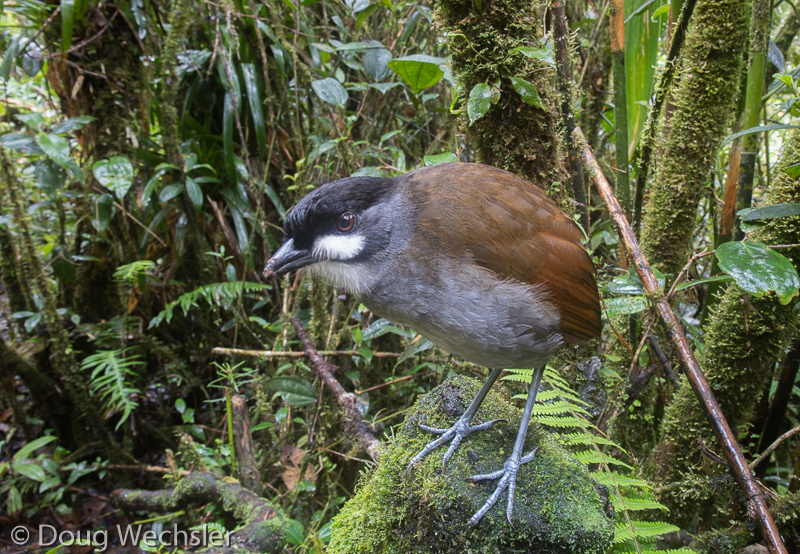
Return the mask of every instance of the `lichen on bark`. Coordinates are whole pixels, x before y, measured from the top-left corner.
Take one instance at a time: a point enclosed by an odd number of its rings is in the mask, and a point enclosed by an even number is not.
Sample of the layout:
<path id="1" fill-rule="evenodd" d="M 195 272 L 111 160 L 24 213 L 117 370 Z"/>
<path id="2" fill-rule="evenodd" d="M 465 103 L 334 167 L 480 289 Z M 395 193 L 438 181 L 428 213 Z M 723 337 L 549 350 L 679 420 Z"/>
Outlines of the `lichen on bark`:
<path id="1" fill-rule="evenodd" d="M 731 285 L 723 294 L 707 325 L 704 371 L 731 428 L 735 429 L 748 420 L 755 402 L 759 399 L 776 363 L 785 352 L 787 342 L 799 329 L 792 302 L 782 306 L 773 292 L 759 298 L 752 297 L 736 285 Z M 662 496 L 662 502 L 671 507 L 681 522 L 687 523 L 695 515 L 719 498 L 713 489 L 689 486 L 686 476 L 690 474 L 712 476 L 718 474 L 721 468 L 702 455 L 698 447 L 698 440 L 702 440 L 707 447 L 716 448 L 716 441 L 691 387 L 683 386 L 666 412 L 663 437 L 654 454 L 655 466 L 660 469 L 655 476 L 661 483 L 674 485 Z M 800 132 L 793 131 L 785 143 L 780 160 L 773 173 L 775 177 L 767 193 L 765 205 L 800 201 L 800 178 L 792 179 L 786 171 L 787 166 L 800 161 Z M 751 239 L 768 244 L 800 244 L 800 216 L 786 218 L 769 220 L 761 229 L 752 233 Z M 780 250 L 800 268 L 800 248 Z"/>
<path id="2" fill-rule="evenodd" d="M 708 176 L 732 113 L 733 101 L 738 89 L 738 80 L 748 28 L 751 2 L 738 0 L 698 0 L 687 35 L 680 77 L 674 96 L 675 110 L 665 139 L 659 150 L 658 168 L 649 192 L 641 239 L 643 252 L 652 264 L 666 274 L 677 275 L 687 259 L 694 232 L 698 203 L 704 191 Z"/>

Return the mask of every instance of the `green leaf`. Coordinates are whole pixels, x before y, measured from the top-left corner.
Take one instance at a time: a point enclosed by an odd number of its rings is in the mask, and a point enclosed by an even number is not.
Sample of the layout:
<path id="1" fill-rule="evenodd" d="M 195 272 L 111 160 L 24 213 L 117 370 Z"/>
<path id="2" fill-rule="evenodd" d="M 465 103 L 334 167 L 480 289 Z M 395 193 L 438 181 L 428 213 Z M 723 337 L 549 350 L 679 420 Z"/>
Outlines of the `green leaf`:
<path id="1" fill-rule="evenodd" d="M 302 545 L 305 539 L 305 534 L 303 525 L 298 521 L 293 519 L 289 519 L 289 523 L 286 537 L 286 541 L 291 544 L 297 546 Z"/>
<path id="2" fill-rule="evenodd" d="M 490 86 L 485 83 L 479 83 L 471 90 L 467 104 L 467 109 L 470 125 L 485 115 L 491 106 L 492 102 L 492 91 Z"/>
<path id="3" fill-rule="evenodd" d="M 0 136 L 0 145 L 13 150 L 26 154 L 44 154 L 44 152 L 37 143 L 34 137 L 27 136 L 16 133 L 8 133 Z"/>
<path id="4" fill-rule="evenodd" d="M 66 52 L 71 46 L 74 22 L 74 0 L 61 0 L 62 37 L 61 46 L 61 51 Z"/>
<path id="5" fill-rule="evenodd" d="M 168 202 L 178 196 L 182 192 L 184 188 L 182 184 L 170 184 L 163 188 L 159 194 L 159 200 L 164 203 Z"/>
<path id="6" fill-rule="evenodd" d="M 201 187 L 197 184 L 195 180 L 187 175 L 186 178 L 186 189 L 190 199 L 194 207 L 199 209 L 203 204 L 203 193 Z"/>
<path id="7" fill-rule="evenodd" d="M 665 14 L 667 14 L 670 10 L 670 5 L 671 4 L 667 3 L 656 9 L 653 13 L 651 17 L 651 21 L 654 21 L 659 17 Z"/>
<path id="8" fill-rule="evenodd" d="M 791 165 L 786 168 L 786 172 L 791 178 L 795 179 L 799 177 L 800 177 L 800 163 L 796 163 Z"/>
<path id="9" fill-rule="evenodd" d="M 767 291 L 775 291 L 781 303 L 785 305 L 797 294 L 800 281 L 796 270 L 789 260 L 761 243 L 745 241 L 733 241 L 724 244 L 717 248 L 716 253 L 720 268 L 733 277 L 737 284 L 743 289 L 757 297 L 762 297 Z"/>
<path id="10" fill-rule="evenodd" d="M 427 339 L 420 337 L 419 340 L 413 341 L 412 342 L 401 355 L 396 364 L 397 365 L 417 354 L 420 352 L 428 350 L 436 345 Z"/>
<path id="11" fill-rule="evenodd" d="M 348 99 L 348 94 L 345 88 L 334 78 L 328 77 L 328 78 L 313 81 L 311 85 L 316 94 L 326 103 L 339 107 L 344 107 Z"/>
<path id="12" fill-rule="evenodd" d="M 14 514 L 22 510 L 23 506 L 21 495 L 19 491 L 15 485 L 11 485 L 11 486 L 8 492 L 7 505 L 7 509 L 9 514 Z"/>
<path id="13" fill-rule="evenodd" d="M 263 96 L 259 91 L 258 80 L 254 63 L 242 63 L 241 67 L 245 83 L 245 88 L 252 117 L 256 133 L 256 138 L 258 146 L 258 156 L 261 158 L 266 155 L 266 132 L 262 101 L 260 100 Z M 187 190 L 191 194 L 187 185 Z"/>
<path id="14" fill-rule="evenodd" d="M 440 66 L 446 62 L 443 59 L 427 55 L 417 54 L 394 59 L 388 62 L 388 66 L 407 84 L 411 87 L 415 94 L 426 88 L 433 86 L 440 81 L 444 74 Z"/>
<path id="15" fill-rule="evenodd" d="M 115 156 L 107 160 L 101 160 L 95 163 L 92 168 L 93 174 L 99 183 L 109 189 L 116 195 L 118 199 L 122 200 L 132 186 L 134 169 L 128 158 L 124 156 Z"/>
<path id="16" fill-rule="evenodd" d="M 44 117 L 40 114 L 36 112 L 20 114 L 15 115 L 15 118 L 24 123 L 34 131 L 38 133 L 40 131 L 40 127 L 46 124 Z"/>
<path id="17" fill-rule="evenodd" d="M 521 95 L 526 104 L 531 105 L 544 109 L 538 91 L 534 85 L 526 80 L 516 77 L 511 77 L 512 85 L 515 91 Z"/>
<path id="18" fill-rule="evenodd" d="M 626 18 L 625 17 L 624 23 L 626 24 L 637 15 L 638 15 L 647 9 L 656 2 L 661 0 L 646 0 Z M 667 8 L 669 9 L 669 4 L 666 4 Z"/>
<path id="19" fill-rule="evenodd" d="M 281 395 L 285 403 L 291 406 L 307 406 L 317 403 L 318 393 L 312 383 L 302 378 L 294 376 L 283 376 L 281 377 L 276 377 L 266 382 L 264 386 L 265 389 L 277 392 Z"/>
<path id="20" fill-rule="evenodd" d="M 625 297 L 609 299 L 605 300 L 605 308 L 609 318 L 619 315 L 640 313 L 645 310 L 647 306 L 646 298 L 643 296 L 633 296 L 629 297 Z"/>
<path id="21" fill-rule="evenodd" d="M 113 196 L 107 193 L 100 196 L 96 201 L 92 219 L 92 224 L 99 233 L 105 231 L 109 224 L 113 211 Z"/>
<path id="22" fill-rule="evenodd" d="M 786 124 L 771 124 L 767 125 L 763 125 L 749 128 L 734 134 L 728 136 L 722 141 L 721 147 L 725 146 L 737 138 L 749 134 L 767 131 L 800 128 L 800 125 Z"/>
<path id="23" fill-rule="evenodd" d="M 13 464 L 15 465 L 22 462 L 30 457 L 34 451 L 48 444 L 56 439 L 56 437 L 52 435 L 48 435 L 34 440 L 28 443 L 19 450 L 13 457 Z"/>
<path id="24" fill-rule="evenodd" d="M 15 465 L 14 470 L 21 475 L 37 482 L 42 482 L 46 480 L 47 476 L 43 469 L 39 465 L 33 464 L 21 464 L 19 465 Z"/>
<path id="25" fill-rule="evenodd" d="M 733 281 L 732 277 L 728 275 L 718 275 L 716 276 L 710 277 L 689 282 L 682 283 L 675 288 L 676 291 L 680 291 L 697 285 L 711 283 L 721 283 Z"/>
<path id="26" fill-rule="evenodd" d="M 519 47 L 509 50 L 511 54 L 519 52 L 526 57 L 533 59 L 537 59 L 545 62 L 552 67 L 555 67 L 554 57 L 552 47 L 546 48 Z"/>
<path id="27" fill-rule="evenodd" d="M 223 117 L 223 141 L 224 163 L 227 175 L 234 182 L 238 181 L 235 164 L 235 158 L 233 138 L 235 123 L 235 111 L 233 97 L 230 91 L 227 91 L 224 98 Z"/>
<path id="28" fill-rule="evenodd" d="M 741 220 L 747 222 L 782 218 L 800 215 L 800 203 L 779 203 L 751 210 Z"/>
<path id="29" fill-rule="evenodd" d="M 3 58 L 2 64 L 0 64 L 0 78 L 7 82 L 10 75 L 10 72 L 17 58 L 23 37 L 19 36 L 11 39 L 8 45 L 6 54 Z"/>
<path id="30" fill-rule="evenodd" d="M 81 129 L 96 119 L 95 117 L 89 116 L 77 116 L 79 117 L 74 117 L 53 127 L 52 132 L 55 134 L 63 134 Z"/>
<path id="31" fill-rule="evenodd" d="M 388 64 L 392 59 L 392 55 L 390 51 L 384 48 L 377 48 L 365 51 L 363 59 L 363 64 L 365 72 L 371 77 L 373 81 L 378 82 L 382 81 L 388 76 L 391 71 Z"/>
<path id="32" fill-rule="evenodd" d="M 46 155 L 63 168 L 68 169 L 69 165 L 70 146 L 68 140 L 56 134 L 43 134 L 38 136 L 38 143 Z"/>
<path id="33" fill-rule="evenodd" d="M 668 523 L 658 522 L 647 522 L 633 521 L 629 524 L 627 521 L 616 522 L 613 543 L 620 543 L 633 539 L 634 535 L 639 538 L 652 537 L 678 531 L 680 531 L 680 528 Z M 632 525 L 633 531 L 631 529 Z"/>
<path id="34" fill-rule="evenodd" d="M 35 176 L 38 185 L 51 199 L 55 197 L 57 192 L 64 186 L 66 179 L 66 171 L 61 167 L 49 160 L 40 159 L 36 164 L 35 169 Z"/>
<path id="35" fill-rule="evenodd" d="M 428 155 L 424 156 L 424 160 L 425 166 L 430 166 L 442 163 L 458 162 L 459 160 L 457 155 L 453 153 L 448 152 L 434 155 Z"/>

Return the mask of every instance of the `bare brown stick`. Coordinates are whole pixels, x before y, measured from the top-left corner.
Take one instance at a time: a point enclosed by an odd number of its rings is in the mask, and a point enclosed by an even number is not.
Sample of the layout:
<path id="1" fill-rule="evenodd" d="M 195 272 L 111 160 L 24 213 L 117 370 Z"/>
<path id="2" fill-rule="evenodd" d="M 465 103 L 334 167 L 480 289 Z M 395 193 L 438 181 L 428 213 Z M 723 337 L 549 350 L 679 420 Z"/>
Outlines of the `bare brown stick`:
<path id="1" fill-rule="evenodd" d="M 306 352 L 294 351 L 272 351 L 252 350 L 231 348 L 215 347 L 211 352 L 216 354 L 237 355 L 268 358 L 277 357 L 281 357 L 298 358 L 307 356 Z M 357 356 L 361 355 L 357 351 L 341 350 L 322 350 L 316 352 L 323 356 Z M 373 352 L 373 357 L 378 357 L 393 358 L 400 357 L 402 353 L 384 352 Z"/>
<path id="2" fill-rule="evenodd" d="M 245 398 L 235 393 L 231 398 L 232 415 L 234 434 L 235 457 L 238 465 L 238 474 L 240 483 L 246 488 L 259 495 L 261 491 L 261 485 L 253 445 L 251 428 Z"/>
<path id="3" fill-rule="evenodd" d="M 421 376 L 430 374 L 436 372 L 433 370 L 423 372 L 414 374 L 398 378 L 370 387 L 366 389 L 360 390 L 356 390 L 354 394 L 358 395 L 399 382 Z"/>
<path id="4" fill-rule="evenodd" d="M 629 257 L 637 271 L 646 291 L 650 296 L 684 365 L 686 375 L 709 421 L 729 466 L 741 488 L 758 522 L 771 554 L 788 554 L 754 476 L 743 455 L 734 434 L 730 428 L 679 324 L 647 260 L 641 251 L 636 237 L 580 129 L 576 128 L 573 137 L 576 146 L 581 145 L 583 160 L 625 247 Z"/>
<path id="5" fill-rule="evenodd" d="M 753 469 L 769 457 L 774 450 L 783 442 L 792 436 L 800 432 L 800 426 L 797 426 L 779 437 L 755 460 L 749 465 L 750 469 Z"/>
<path id="6" fill-rule="evenodd" d="M 378 461 L 382 450 L 382 445 L 373 434 L 369 426 L 363 420 L 356 406 L 356 395 L 346 392 L 333 375 L 339 368 L 327 362 L 314 347 L 307 332 L 297 317 L 292 316 L 291 321 L 303 346 L 305 354 L 311 362 L 314 370 L 333 393 L 343 413 L 343 421 L 345 432 L 358 440 L 372 460 Z"/>

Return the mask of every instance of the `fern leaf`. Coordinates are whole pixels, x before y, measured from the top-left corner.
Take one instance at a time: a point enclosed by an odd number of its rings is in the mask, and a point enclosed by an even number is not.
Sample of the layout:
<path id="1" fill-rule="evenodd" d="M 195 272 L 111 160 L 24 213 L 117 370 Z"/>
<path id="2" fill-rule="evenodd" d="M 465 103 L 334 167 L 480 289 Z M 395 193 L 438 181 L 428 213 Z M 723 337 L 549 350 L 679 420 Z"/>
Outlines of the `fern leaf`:
<path id="1" fill-rule="evenodd" d="M 654 500 L 642 499 L 636 499 L 625 497 L 621 499 L 616 495 L 614 493 L 610 498 L 615 509 L 616 510 L 621 510 L 636 511 L 656 509 L 668 512 L 668 508 L 662 504 Z"/>
<path id="2" fill-rule="evenodd" d="M 574 434 L 565 435 L 561 437 L 562 440 L 566 439 L 564 444 L 571 445 L 582 445 L 593 446 L 594 444 L 611 446 L 624 451 L 624 449 L 612 441 L 601 436 L 593 435 L 588 435 L 584 433 L 572 433 Z"/>
<path id="3" fill-rule="evenodd" d="M 595 450 L 586 450 L 574 454 L 583 464 L 596 464 L 603 463 L 608 465 L 613 464 L 625 467 L 629 469 L 633 470 L 633 467 L 621 461 L 601 453 Z"/>
<path id="4" fill-rule="evenodd" d="M 611 487 L 615 485 L 621 487 L 634 487 L 651 490 L 652 486 L 645 481 L 631 477 L 621 475 L 616 473 L 610 474 L 606 472 L 597 472 L 591 475 L 597 482 L 606 486 Z"/>
<path id="5" fill-rule="evenodd" d="M 585 426 L 585 423 L 573 417 L 564 417 L 542 416 L 534 416 L 533 419 L 539 423 L 545 425 L 558 428 L 581 428 Z"/>
<path id="6" fill-rule="evenodd" d="M 225 282 L 206 285 L 184 294 L 179 297 L 174 301 L 166 305 L 164 309 L 149 322 L 148 329 L 158 326 L 164 321 L 168 323 L 172 320 L 174 308 L 180 306 L 185 316 L 194 307 L 198 307 L 198 302 L 201 298 L 210 304 L 225 307 L 233 304 L 242 294 L 270 290 L 272 285 L 248 282 Z"/>
<path id="7" fill-rule="evenodd" d="M 632 521 L 630 525 L 626 522 L 620 522 L 615 525 L 614 543 L 621 543 L 627 540 L 633 540 L 634 536 L 634 532 L 637 539 L 645 539 L 673 532 L 680 531 L 679 527 L 663 522 L 649 522 Z"/>

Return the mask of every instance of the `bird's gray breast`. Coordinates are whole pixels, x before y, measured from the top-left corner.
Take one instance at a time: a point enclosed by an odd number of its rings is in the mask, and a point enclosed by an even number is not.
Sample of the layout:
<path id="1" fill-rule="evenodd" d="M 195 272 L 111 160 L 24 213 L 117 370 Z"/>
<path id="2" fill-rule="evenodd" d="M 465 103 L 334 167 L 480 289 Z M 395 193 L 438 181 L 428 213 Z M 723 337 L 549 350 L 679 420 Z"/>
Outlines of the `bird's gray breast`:
<path id="1" fill-rule="evenodd" d="M 511 279 L 500 279 L 495 273 L 465 261 L 442 257 L 424 263 L 405 264 L 400 261 L 383 273 L 381 280 L 362 300 L 376 314 L 415 330 L 443 349 L 468 361 L 492 368 L 530 368 L 546 363 L 563 341 L 558 331 L 560 319 L 557 307 L 547 300 L 547 292 L 540 286 L 534 286 Z"/>

